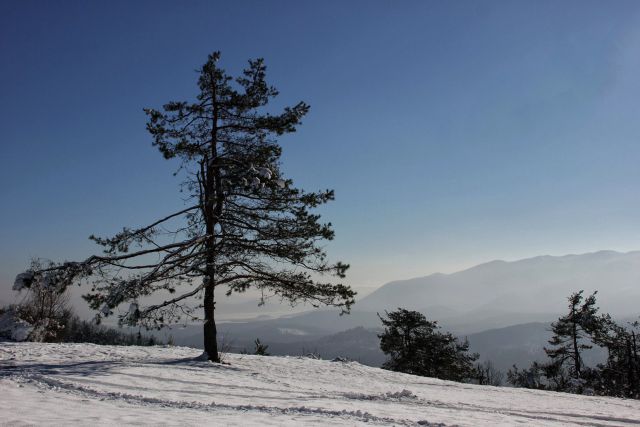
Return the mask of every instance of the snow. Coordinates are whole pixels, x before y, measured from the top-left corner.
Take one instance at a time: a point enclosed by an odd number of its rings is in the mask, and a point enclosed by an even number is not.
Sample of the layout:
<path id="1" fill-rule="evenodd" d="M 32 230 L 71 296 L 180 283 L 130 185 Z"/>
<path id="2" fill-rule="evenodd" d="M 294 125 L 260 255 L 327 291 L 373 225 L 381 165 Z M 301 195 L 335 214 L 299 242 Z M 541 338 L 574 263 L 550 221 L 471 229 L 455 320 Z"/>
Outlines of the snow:
<path id="1" fill-rule="evenodd" d="M 18 318 L 13 310 L 8 310 L 0 315 L 0 337 L 7 337 L 14 341 L 25 341 L 33 331 L 33 326 L 25 321 Z"/>
<path id="2" fill-rule="evenodd" d="M 11 425 L 111 425 L 115 424 L 218 425 L 434 425 L 491 426 L 510 425 L 543 426 L 588 425 L 609 426 L 638 425 L 640 418 L 640 401 L 586 396 L 530 390 L 470 385 L 396 373 L 361 365 L 356 362 L 330 361 L 293 357 L 266 357 L 247 355 L 226 354 L 222 365 L 196 359 L 202 351 L 183 347 L 125 347 L 84 344 L 52 344 L 0 342 L 0 411 L 2 422 Z"/>
<path id="3" fill-rule="evenodd" d="M 266 167 L 262 167 L 257 170 L 259 175 L 268 180 L 270 180 L 272 176 L 272 175 L 271 171 L 267 168 Z"/>

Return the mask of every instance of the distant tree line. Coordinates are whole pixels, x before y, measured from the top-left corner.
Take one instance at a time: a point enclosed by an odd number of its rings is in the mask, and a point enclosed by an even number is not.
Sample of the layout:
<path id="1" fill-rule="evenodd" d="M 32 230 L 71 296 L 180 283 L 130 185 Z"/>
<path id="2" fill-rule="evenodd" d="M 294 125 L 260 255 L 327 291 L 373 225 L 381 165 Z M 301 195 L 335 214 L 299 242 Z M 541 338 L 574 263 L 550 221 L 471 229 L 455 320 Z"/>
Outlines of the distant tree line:
<path id="1" fill-rule="evenodd" d="M 57 289 L 44 282 L 29 288 L 23 300 L 18 304 L 0 309 L 0 315 L 10 317 L 13 321 L 28 325 L 29 333 L 23 338 L 29 341 L 44 342 L 79 342 L 109 345 L 142 345 L 147 346 L 160 344 L 155 337 L 144 335 L 139 331 L 136 333 L 123 331 L 81 319 L 74 314 L 69 303 L 68 293 Z"/>
<path id="2" fill-rule="evenodd" d="M 553 336 L 544 349 L 549 360 L 545 362 L 534 362 L 529 368 L 519 369 L 515 364 L 507 373 L 507 382 L 512 386 L 554 391 L 633 398 L 640 399 L 640 356 L 638 352 L 640 325 L 638 321 L 622 325 L 615 322 L 609 314 L 600 314 L 596 302 L 596 293 L 585 297 L 582 290 L 568 297 L 568 312 L 550 325 Z M 504 375 L 494 367 L 491 361 L 473 364 L 480 356 L 476 353 L 469 353 L 469 341 L 459 339 L 449 333 L 440 331 L 436 321 L 430 321 L 421 313 L 400 308 L 380 317 L 384 330 L 380 335 L 380 348 L 388 357 L 382 368 L 394 371 L 455 381 L 498 386 L 503 384 Z M 582 353 L 595 345 L 607 350 L 607 361 L 592 367 L 585 365 Z"/>

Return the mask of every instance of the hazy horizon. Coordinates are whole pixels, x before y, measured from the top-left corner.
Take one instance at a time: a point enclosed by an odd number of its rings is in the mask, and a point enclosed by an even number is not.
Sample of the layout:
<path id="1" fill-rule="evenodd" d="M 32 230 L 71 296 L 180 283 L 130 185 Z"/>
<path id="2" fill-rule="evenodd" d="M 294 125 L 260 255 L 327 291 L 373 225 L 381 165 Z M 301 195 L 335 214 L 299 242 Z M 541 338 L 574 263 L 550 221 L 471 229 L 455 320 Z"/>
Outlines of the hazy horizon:
<path id="1" fill-rule="evenodd" d="M 224 290 L 216 290 L 217 299 L 226 302 L 218 308 L 218 316 L 221 321 L 232 321 L 254 319 L 261 317 L 275 317 L 290 314 L 296 314 L 316 310 L 312 306 L 303 304 L 292 306 L 276 297 L 267 296 L 265 306 L 258 306 L 260 295 L 258 291 L 249 290 L 242 294 L 233 294 L 229 297 L 224 295 Z M 364 308 L 357 302 L 370 296 L 388 285 L 394 285 L 413 282 L 439 275 L 448 276 L 460 274 L 497 263 L 504 264 L 519 264 L 533 261 L 537 259 L 549 258 L 559 261 L 569 258 L 584 258 L 590 256 L 607 256 L 622 257 L 640 253 L 640 250 L 622 252 L 607 249 L 579 254 L 567 254 L 557 255 L 543 254 L 530 257 L 515 259 L 495 259 L 471 265 L 452 271 L 436 271 L 412 277 L 399 277 L 381 283 L 377 286 L 367 288 L 355 287 L 359 292 L 354 309 L 358 312 Z M 614 296 L 610 290 L 611 283 L 599 286 L 595 285 L 587 285 L 583 281 L 566 290 L 566 294 L 558 295 L 555 300 L 542 303 L 554 308 L 547 312 L 533 308 L 530 313 L 548 314 L 559 313 L 558 307 L 565 307 L 565 298 L 569 293 L 582 289 L 589 293 L 597 290 L 602 298 L 603 294 L 607 303 Z M 92 318 L 94 312 L 90 310 L 81 297 L 87 291 L 86 287 L 79 287 L 75 286 L 70 288 L 71 302 L 80 315 L 85 318 Z M 18 302 L 24 295 L 13 291 L 10 286 L 0 287 L 0 303 L 8 304 Z M 559 279 L 562 283 L 562 277 L 554 277 L 554 273 L 550 272 L 546 279 L 539 282 L 540 288 L 531 287 L 530 291 L 536 292 Z M 605 304 L 604 308 L 613 314 L 634 317 L 638 314 L 635 309 L 630 310 L 620 310 Z M 425 309 L 427 306 L 412 305 L 412 299 L 410 295 L 402 306 Z M 432 305 L 436 307 L 449 308 L 442 300 L 434 299 Z M 473 288 L 482 284 L 472 281 L 468 283 L 467 292 L 473 292 Z M 426 288 L 421 293 L 426 296 L 434 291 Z M 577 275 L 585 273 L 577 270 L 572 272 Z M 640 280 L 640 267 L 636 275 Z M 112 319 L 107 323 L 113 323 L 116 319 Z M 506 307 L 509 311 L 513 308 Z"/>

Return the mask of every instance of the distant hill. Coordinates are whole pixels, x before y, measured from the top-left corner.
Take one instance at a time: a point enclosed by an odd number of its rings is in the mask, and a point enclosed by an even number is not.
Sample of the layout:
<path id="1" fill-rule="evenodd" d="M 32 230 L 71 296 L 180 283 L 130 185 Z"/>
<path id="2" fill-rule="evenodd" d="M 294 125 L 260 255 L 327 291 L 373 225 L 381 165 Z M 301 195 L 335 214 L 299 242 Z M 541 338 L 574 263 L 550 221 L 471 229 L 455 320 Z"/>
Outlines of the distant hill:
<path id="1" fill-rule="evenodd" d="M 640 298 L 640 251 L 622 253 L 611 251 L 601 251 L 579 255 L 553 256 L 542 256 L 510 262 L 493 261 L 451 274 L 437 274 L 406 280 L 390 282 L 358 302 L 354 309 L 362 311 L 374 311 L 391 310 L 401 307 L 418 310 L 435 305 L 460 313 L 483 312 L 489 314 L 511 313 L 546 314 L 564 312 L 567 295 L 582 288 L 587 292 L 599 290 L 598 302 L 604 310 L 619 315 L 637 315 Z M 444 320 L 455 316 L 439 317 Z"/>
<path id="2" fill-rule="evenodd" d="M 253 341 L 258 338 L 269 347 L 268 351 L 274 355 L 303 355 L 315 352 L 325 359 L 331 359 L 337 357 L 345 357 L 370 366 L 380 366 L 386 358 L 379 348 L 379 325 L 375 328 L 354 327 L 347 330 L 323 335 L 316 332 L 300 333 L 304 330 L 279 327 L 272 321 L 237 324 L 233 323 L 221 325 L 221 332 L 225 342 L 226 350 L 232 352 L 253 351 Z M 470 351 L 480 353 L 480 361 L 491 360 L 496 368 L 505 372 L 515 364 L 521 367 L 527 367 L 534 361 L 546 361 L 546 355 L 543 349 L 551 337 L 549 322 L 534 322 L 489 330 L 467 335 L 460 335 L 461 339 L 468 338 L 470 345 Z M 174 340 L 175 344 L 202 348 L 201 327 L 190 327 L 185 330 L 174 331 Z M 590 365 L 603 361 L 606 356 L 603 350 L 597 348 L 585 353 L 585 362 Z"/>
<path id="3" fill-rule="evenodd" d="M 377 313 L 384 314 L 385 310 L 394 310 L 401 307 L 417 310 L 425 314 L 427 318 L 438 321 L 443 328 L 457 334 L 466 335 L 492 329 L 534 322 L 550 322 L 566 311 L 566 299 L 573 292 L 584 288 L 587 293 L 598 289 L 598 302 L 604 311 L 618 317 L 637 317 L 640 313 L 640 252 L 619 253 L 609 250 L 581 255 L 543 256 L 512 262 L 494 261 L 452 274 L 436 274 L 420 278 L 388 283 L 355 304 L 351 314 L 340 317 L 337 310 L 318 310 L 257 322 L 225 324 L 222 328 L 236 334 L 253 329 L 258 333 L 278 339 L 282 330 L 298 330 L 298 335 L 323 336 L 361 326 L 367 328 L 379 328 L 380 324 Z"/>

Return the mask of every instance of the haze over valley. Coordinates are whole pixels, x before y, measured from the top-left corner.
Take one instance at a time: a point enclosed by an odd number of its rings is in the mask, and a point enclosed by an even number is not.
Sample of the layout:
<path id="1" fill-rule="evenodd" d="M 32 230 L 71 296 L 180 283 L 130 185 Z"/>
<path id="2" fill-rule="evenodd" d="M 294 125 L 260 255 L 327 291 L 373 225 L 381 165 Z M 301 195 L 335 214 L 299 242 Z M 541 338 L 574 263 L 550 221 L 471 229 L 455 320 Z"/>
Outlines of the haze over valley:
<path id="1" fill-rule="evenodd" d="M 493 261 L 450 274 L 437 273 L 413 279 L 390 282 L 356 302 L 350 314 L 341 316 L 337 310 L 297 307 L 304 312 L 278 315 L 279 311 L 289 308 L 272 302 L 265 307 L 258 307 L 255 300 L 237 305 L 230 305 L 229 318 L 218 326 L 227 344 L 235 351 L 250 350 L 256 338 L 269 345 L 272 353 L 297 355 L 315 351 L 327 358 L 344 356 L 378 367 L 385 357 L 377 346 L 381 323 L 378 315 L 402 307 L 420 311 L 430 320 L 437 320 L 443 329 L 469 339 L 471 349 L 480 353 L 483 359 L 491 360 L 503 371 L 515 363 L 523 367 L 546 356 L 543 350 L 551 336 L 550 323 L 566 310 L 568 295 L 580 290 L 590 293 L 598 291 L 598 302 L 601 309 L 619 319 L 633 320 L 637 315 L 637 303 L 640 299 L 640 251 L 622 253 L 608 250 L 578 255 L 542 256 L 515 261 Z M 177 344 L 201 347 L 201 325 L 192 325 L 159 332 L 160 337 L 172 336 Z M 596 349 L 588 355 L 587 361 L 591 363 L 602 360 L 604 354 Z M 242 309 L 233 314 L 233 307 Z"/>

